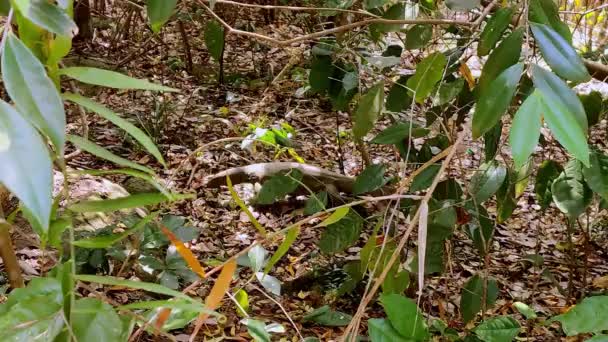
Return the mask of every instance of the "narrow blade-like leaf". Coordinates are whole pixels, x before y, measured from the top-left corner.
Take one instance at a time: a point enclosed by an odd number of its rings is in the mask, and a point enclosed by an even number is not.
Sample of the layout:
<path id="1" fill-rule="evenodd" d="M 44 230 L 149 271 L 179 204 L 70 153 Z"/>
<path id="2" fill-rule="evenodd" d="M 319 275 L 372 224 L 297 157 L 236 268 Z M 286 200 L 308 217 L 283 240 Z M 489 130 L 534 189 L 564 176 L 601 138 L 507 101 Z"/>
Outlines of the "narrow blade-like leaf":
<path id="1" fill-rule="evenodd" d="M 509 140 L 511 145 L 512 153 L 516 169 L 520 169 L 527 161 L 530 156 L 534 151 L 538 143 L 542 121 L 542 112 L 543 106 L 541 96 L 536 90 L 524 102 L 516 113 L 513 120 L 510 132 Z"/>
<path id="2" fill-rule="evenodd" d="M 169 19 L 172 15 L 177 3 L 177 0 L 147 0 L 146 6 L 147 10 L 148 19 L 152 28 L 153 32 L 158 33 L 162 27 Z"/>
<path id="3" fill-rule="evenodd" d="M 177 92 L 180 90 L 152 83 L 146 80 L 130 77 L 120 73 L 112 71 L 90 67 L 69 67 L 58 70 L 60 75 L 64 75 L 84 83 L 112 88 L 119 89 L 135 89 L 172 92 Z"/>

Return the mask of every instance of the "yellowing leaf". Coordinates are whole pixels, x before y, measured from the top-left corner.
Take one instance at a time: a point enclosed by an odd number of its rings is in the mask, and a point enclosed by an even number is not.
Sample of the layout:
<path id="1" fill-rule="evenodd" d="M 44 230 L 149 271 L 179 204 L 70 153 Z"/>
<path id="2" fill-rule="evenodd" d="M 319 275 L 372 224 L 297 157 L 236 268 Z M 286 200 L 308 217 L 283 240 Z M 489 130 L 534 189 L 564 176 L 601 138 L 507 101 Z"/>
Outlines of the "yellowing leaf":
<path id="1" fill-rule="evenodd" d="M 177 252 L 183 257 L 189 267 L 202 278 L 206 277 L 205 276 L 205 271 L 200 263 L 188 247 L 186 247 L 182 241 L 171 231 L 163 225 L 160 226 L 162 231 L 176 248 Z"/>
<path id="2" fill-rule="evenodd" d="M 238 195 L 235 190 L 228 175 L 226 181 L 230 193 L 232 197 L 239 206 L 248 217 L 254 226 L 260 233 L 263 237 L 267 235 L 265 228 L 261 225 L 253 215 L 246 205 Z"/>
<path id="3" fill-rule="evenodd" d="M 214 285 L 206 299 L 205 303 L 207 310 L 215 310 L 218 306 L 223 298 L 226 291 L 229 289 L 231 281 L 237 265 L 235 259 L 231 259 L 223 268 Z M 198 320 L 203 321 L 209 314 L 201 314 Z"/>
<path id="4" fill-rule="evenodd" d="M 299 226 L 296 226 L 288 231 L 282 244 L 278 247 L 276 251 L 267 264 L 263 273 L 267 274 L 272 268 L 281 258 L 289 249 L 299 234 L 300 230 Z"/>
<path id="5" fill-rule="evenodd" d="M 348 207 L 342 207 L 333 212 L 333 214 L 332 214 L 319 224 L 315 227 L 324 227 L 330 225 L 339 221 L 349 212 L 350 208 Z"/>
<path id="6" fill-rule="evenodd" d="M 462 62 L 461 63 L 459 69 L 460 73 L 465 79 L 466 80 L 470 90 L 472 90 L 475 86 L 475 80 L 473 76 L 471 71 L 466 63 Z"/>

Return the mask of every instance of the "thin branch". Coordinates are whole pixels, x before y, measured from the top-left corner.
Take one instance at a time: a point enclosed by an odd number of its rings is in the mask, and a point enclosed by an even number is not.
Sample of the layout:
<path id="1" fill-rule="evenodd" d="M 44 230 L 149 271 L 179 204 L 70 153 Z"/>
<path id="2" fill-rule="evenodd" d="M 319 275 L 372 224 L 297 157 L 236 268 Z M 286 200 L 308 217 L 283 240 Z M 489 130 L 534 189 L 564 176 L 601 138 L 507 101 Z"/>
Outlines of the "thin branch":
<path id="1" fill-rule="evenodd" d="M 253 288 L 261 293 L 267 298 L 276 304 L 280 308 L 291 324 L 302 341 L 304 340 L 304 338 L 301 333 L 297 326 L 283 306 L 276 300 L 269 295 L 263 290 L 255 285 L 251 285 Z"/>
<path id="2" fill-rule="evenodd" d="M 378 16 L 366 11 L 360 11 L 344 9 L 336 8 L 308 7 L 294 6 L 272 5 L 265 5 L 245 3 L 227 0 L 216 0 L 212 2 L 214 2 L 217 4 L 223 4 L 236 6 L 241 7 L 256 8 L 270 10 L 275 9 L 291 11 L 310 12 L 317 12 L 326 11 L 346 13 L 365 15 L 370 17 L 379 18 Z M 203 0 L 207 3 L 211 3 L 211 0 Z"/>
<path id="3" fill-rule="evenodd" d="M 493 1 L 485 7 L 480 16 L 473 22 L 472 26 L 475 27 L 480 26 L 483 21 L 485 18 L 493 9 L 498 3 L 499 1 L 497 0 L 495 0 Z"/>

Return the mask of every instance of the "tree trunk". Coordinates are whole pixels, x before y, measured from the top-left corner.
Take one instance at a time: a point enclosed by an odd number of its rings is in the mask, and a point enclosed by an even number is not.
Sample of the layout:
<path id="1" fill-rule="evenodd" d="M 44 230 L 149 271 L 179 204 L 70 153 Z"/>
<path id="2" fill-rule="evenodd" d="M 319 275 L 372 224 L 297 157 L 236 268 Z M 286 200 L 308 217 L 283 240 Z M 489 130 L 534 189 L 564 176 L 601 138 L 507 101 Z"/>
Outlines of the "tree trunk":
<path id="1" fill-rule="evenodd" d="M 76 37 L 76 39 L 87 41 L 91 40 L 93 37 L 93 31 L 92 26 L 91 15 L 90 0 L 77 0 L 74 5 L 74 20 L 78 27 L 79 31 Z"/>

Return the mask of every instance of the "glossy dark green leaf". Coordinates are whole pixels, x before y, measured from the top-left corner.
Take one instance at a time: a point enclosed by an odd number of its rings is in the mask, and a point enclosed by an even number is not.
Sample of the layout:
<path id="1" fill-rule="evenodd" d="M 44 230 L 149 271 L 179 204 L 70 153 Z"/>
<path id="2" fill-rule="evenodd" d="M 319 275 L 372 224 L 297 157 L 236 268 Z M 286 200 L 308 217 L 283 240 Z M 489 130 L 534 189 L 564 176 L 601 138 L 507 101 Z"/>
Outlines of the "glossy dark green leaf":
<path id="1" fill-rule="evenodd" d="M 70 323 L 75 338 L 79 341 L 91 341 L 95 340 L 102 341 L 119 341 L 122 335 L 123 325 L 118 315 L 110 305 L 95 298 L 84 298 L 76 301 L 72 310 L 72 315 Z"/>
<path id="2" fill-rule="evenodd" d="M 100 200 L 87 200 L 76 203 L 69 207 L 70 210 L 76 212 L 108 212 L 125 209 L 129 209 L 154 205 L 169 201 L 167 197 L 161 193 L 142 193 L 114 199 Z"/>
<path id="3" fill-rule="evenodd" d="M 473 241 L 474 244 L 481 256 L 485 256 L 489 251 L 492 245 L 492 240 L 495 229 L 495 223 L 489 216 L 486 209 L 481 205 L 476 206 L 471 203 L 466 209 L 471 221 L 467 223 L 465 231 Z"/>
<path id="4" fill-rule="evenodd" d="M 353 133 L 356 139 L 361 139 L 371 130 L 381 114 L 384 106 L 384 82 L 381 81 L 372 87 L 360 98 L 354 117 L 355 123 L 354 121 Z"/>
<path id="5" fill-rule="evenodd" d="M 325 305 L 319 308 L 318 308 L 307 314 L 302 318 L 303 322 L 314 322 L 320 325 L 325 326 L 347 326 L 350 322 L 352 320 L 352 316 L 341 312 L 331 310 L 328 305 Z"/>
<path id="6" fill-rule="evenodd" d="M 52 174 L 52 162 L 46 145 L 36 130 L 11 106 L 4 101 L 0 101 L 0 182 L 24 204 L 35 219 L 43 232 L 48 230 L 52 204 L 52 191 L 53 187 Z"/>
<path id="7" fill-rule="evenodd" d="M 604 117 L 605 113 L 608 109 L 604 103 L 601 93 L 597 91 L 593 91 L 586 95 L 579 95 L 579 99 L 580 99 L 585 111 L 588 123 L 590 127 L 596 124 Z"/>
<path id="8" fill-rule="evenodd" d="M 535 189 L 536 198 L 538 203 L 543 209 L 548 207 L 552 203 L 552 198 L 551 187 L 555 179 L 560 175 L 563 170 L 562 166 L 556 162 L 552 160 L 546 160 L 542 162 L 539 168 L 536 176 Z"/>
<path id="9" fill-rule="evenodd" d="M 16 0 L 13 3 L 20 14 L 36 25 L 58 35 L 71 37 L 75 36 L 78 31 L 78 27 L 66 12 L 58 6 L 50 2 L 41 0 Z"/>
<path id="10" fill-rule="evenodd" d="M 496 216 L 496 222 L 500 224 L 506 221 L 510 217 L 517 206 L 517 202 L 515 194 L 515 188 L 516 178 L 517 174 L 511 170 L 507 170 L 507 175 L 503 183 L 499 189 L 496 194 L 497 201 Z"/>
<path id="11" fill-rule="evenodd" d="M 503 183 L 506 176 L 506 168 L 498 163 L 497 161 L 490 161 L 492 162 L 485 163 L 481 165 L 479 170 L 475 173 L 471 179 L 469 187 L 469 192 L 477 204 L 481 204 L 495 194 Z"/>
<path id="12" fill-rule="evenodd" d="M 484 161 L 488 162 L 494 159 L 498 150 L 500 146 L 500 142 L 502 135 L 502 130 L 503 126 L 502 121 L 498 121 L 498 123 L 491 129 L 484 134 Z"/>
<path id="13" fill-rule="evenodd" d="M 461 92 L 464 86 L 465 82 L 464 78 L 459 78 L 451 82 L 444 82 L 440 84 L 438 89 L 437 94 L 433 100 L 433 106 L 442 106 L 450 102 L 456 98 Z"/>
<path id="14" fill-rule="evenodd" d="M 515 165 L 518 169 L 525 165 L 537 146 L 540 135 L 540 131 L 542 123 L 542 115 L 543 105 L 540 92 L 536 91 L 526 99 L 516 113 L 513 120 L 509 136 L 509 140 Z"/>
<path id="15" fill-rule="evenodd" d="M 221 24 L 214 20 L 209 20 L 206 25 L 204 34 L 205 44 L 210 54 L 216 61 L 220 60 L 224 50 L 224 29 Z"/>
<path id="16" fill-rule="evenodd" d="M 390 7 L 383 13 L 382 18 L 392 20 L 403 20 L 405 17 L 406 9 L 405 11 L 406 3 L 401 2 L 395 4 Z M 375 24 L 380 32 L 396 32 L 401 30 L 403 26 L 402 24 Z"/>
<path id="17" fill-rule="evenodd" d="M 333 74 L 334 68 L 330 57 L 322 55 L 323 56 L 315 56 L 313 59 L 309 76 L 309 83 L 313 91 L 321 92 L 329 89 L 331 82 L 331 78 Z"/>
<path id="18" fill-rule="evenodd" d="M 590 158 L 590 167 L 583 167 L 582 171 L 587 184 L 592 190 L 603 198 L 608 200 L 608 156 L 605 154 L 598 151 L 592 151 Z"/>
<path id="19" fill-rule="evenodd" d="M 586 298 L 566 312 L 552 319 L 561 323 L 563 329 L 567 336 L 573 336 L 584 333 L 599 333 L 608 329 L 608 321 L 603 313 L 607 312 L 608 308 L 608 296 L 604 295 L 605 296 L 595 296 Z"/>
<path id="20" fill-rule="evenodd" d="M 350 246 L 358 240 L 363 226 L 363 220 L 357 212 L 350 210 L 347 215 L 337 222 L 329 225 L 325 229 L 322 234 L 319 243 L 319 247 L 322 252 L 328 254 L 338 253 Z"/>
<path id="21" fill-rule="evenodd" d="M 303 176 L 301 171 L 294 169 L 284 174 L 278 174 L 273 176 L 263 183 L 262 187 L 255 201 L 260 204 L 271 204 L 283 198 L 294 191 L 300 186 L 300 182 Z"/>
<path id="22" fill-rule="evenodd" d="M 385 165 L 381 164 L 374 164 L 369 166 L 360 174 L 356 177 L 353 187 L 353 194 L 358 195 L 366 193 L 371 192 L 380 188 L 386 183 L 384 176 L 386 169 Z"/>
<path id="23" fill-rule="evenodd" d="M 476 107 L 472 122 L 473 137 L 478 138 L 494 127 L 500 120 L 505 111 L 507 111 L 515 93 L 523 70 L 523 64 L 515 64 L 505 70 L 493 81 L 489 84 L 488 88 L 480 88 L 479 98 Z"/>
<path id="24" fill-rule="evenodd" d="M 421 49 L 425 47 L 429 43 L 432 38 L 433 34 L 433 25 L 415 25 L 407 31 L 406 35 L 405 48 L 409 50 Z"/>
<path id="25" fill-rule="evenodd" d="M 135 89 L 172 92 L 177 92 L 180 90 L 149 82 L 147 80 L 130 77 L 118 72 L 90 67 L 69 67 L 58 70 L 60 75 L 64 75 L 84 83 L 118 89 Z M 69 100 L 77 102 L 73 98 L 78 95 L 72 94 L 65 95 L 66 96 L 72 96 Z"/>
<path id="26" fill-rule="evenodd" d="M 514 12 L 513 7 L 499 8 L 487 22 L 480 36 L 477 51 L 478 56 L 483 56 L 488 55 L 495 46 L 502 36 L 504 32 L 510 23 Z"/>
<path id="27" fill-rule="evenodd" d="M 463 194 L 462 188 L 456 180 L 452 178 L 449 178 L 445 180 L 438 183 L 433 194 L 433 198 L 439 201 L 446 200 L 453 200 L 459 203 Z"/>
<path id="28" fill-rule="evenodd" d="M 24 44 L 12 33 L 8 33 L 4 46 L 1 63 L 2 77 L 6 90 L 15 104 L 20 114 L 37 127 L 43 133 L 50 138 L 59 155 L 63 154 L 65 139 L 65 129 L 66 121 L 63 103 L 56 88 L 51 79 L 47 76 L 45 68 Z"/>
<path id="29" fill-rule="evenodd" d="M 583 213 L 590 203 L 593 197 L 593 193 L 584 181 L 582 172 L 583 166 L 578 160 L 570 160 L 566 165 L 563 172 L 559 176 L 552 184 L 551 189 L 553 200 L 558 208 L 572 219 L 576 219 L 579 215 Z"/>
<path id="30" fill-rule="evenodd" d="M 491 53 L 483 67 L 481 75 L 479 79 L 478 88 L 480 92 L 490 87 L 491 83 L 505 70 L 511 66 L 519 62 L 523 40 L 523 36 L 524 32 L 523 27 L 515 30 L 500 43 Z"/>
<path id="31" fill-rule="evenodd" d="M 401 76 L 397 82 L 393 84 L 387 96 L 386 103 L 386 110 L 394 112 L 400 112 L 410 107 L 412 103 L 412 99 L 408 90 L 406 87 L 407 80 L 409 79 L 409 76 Z"/>
<path id="32" fill-rule="evenodd" d="M 441 167 L 439 164 L 433 164 L 428 167 L 415 177 L 412 181 L 409 191 L 414 192 L 423 190 L 427 189 L 431 185 L 439 171 Z"/>
<path id="33" fill-rule="evenodd" d="M 572 36 L 569 28 L 567 24 L 561 21 L 556 2 L 553 0 L 531 0 L 529 3 L 528 17 L 531 22 L 548 25 L 556 31 L 565 39 L 569 42 L 572 42 Z"/>
<path id="34" fill-rule="evenodd" d="M 325 210 L 328 202 L 328 196 L 327 192 L 323 191 L 315 194 L 311 194 L 309 198 L 306 202 L 304 213 L 306 215 L 312 215 L 318 212 Z"/>
<path id="35" fill-rule="evenodd" d="M 481 311 L 483 302 L 484 292 L 486 293 L 485 306 L 488 308 L 493 305 L 497 298 L 498 294 L 498 288 L 496 280 L 492 278 L 485 279 L 477 275 L 475 275 L 467 281 L 462 290 L 460 308 L 464 322 L 469 322 Z M 485 292 L 483 287 L 487 285 Z"/>
<path id="36" fill-rule="evenodd" d="M 544 59 L 554 72 L 559 76 L 577 83 L 585 82 L 592 79 L 586 68 L 581 58 L 571 44 L 549 26 L 535 23 L 531 23 L 531 29 Z"/>
<path id="37" fill-rule="evenodd" d="M 414 123 L 410 121 L 411 122 L 400 122 L 392 125 L 381 132 L 375 137 L 372 139 L 371 143 L 378 144 L 397 144 L 405 141 L 408 137 L 417 138 L 425 136 L 430 132 L 428 129 L 421 127 Z"/>
<path id="38" fill-rule="evenodd" d="M 519 333 L 520 331 L 520 325 L 516 320 L 509 316 L 499 316 L 490 318 L 484 321 L 474 329 L 475 334 L 484 342 L 512 342 Z"/>
<path id="39" fill-rule="evenodd" d="M 384 309 L 391 324 L 400 335 L 415 341 L 427 341 L 430 336 L 426 324 L 424 317 L 414 301 L 401 295 L 395 294 L 384 294 L 380 296 L 380 301 Z"/>
<path id="40" fill-rule="evenodd" d="M 146 6 L 147 10 L 148 19 L 152 28 L 153 32 L 158 33 L 162 27 L 169 19 L 172 15 L 177 3 L 177 0 L 147 0 Z"/>
<path id="41" fill-rule="evenodd" d="M 408 342 L 412 340 L 407 338 L 400 335 L 391 324 L 388 319 L 373 318 L 368 321 L 369 336 L 372 342 Z"/>
<path id="42" fill-rule="evenodd" d="M 435 86 L 443 77 L 447 61 L 446 57 L 442 53 L 436 52 L 426 57 L 416 65 L 416 71 L 414 75 L 407 80 L 407 85 L 417 102 L 422 103 L 430 94 Z"/>

